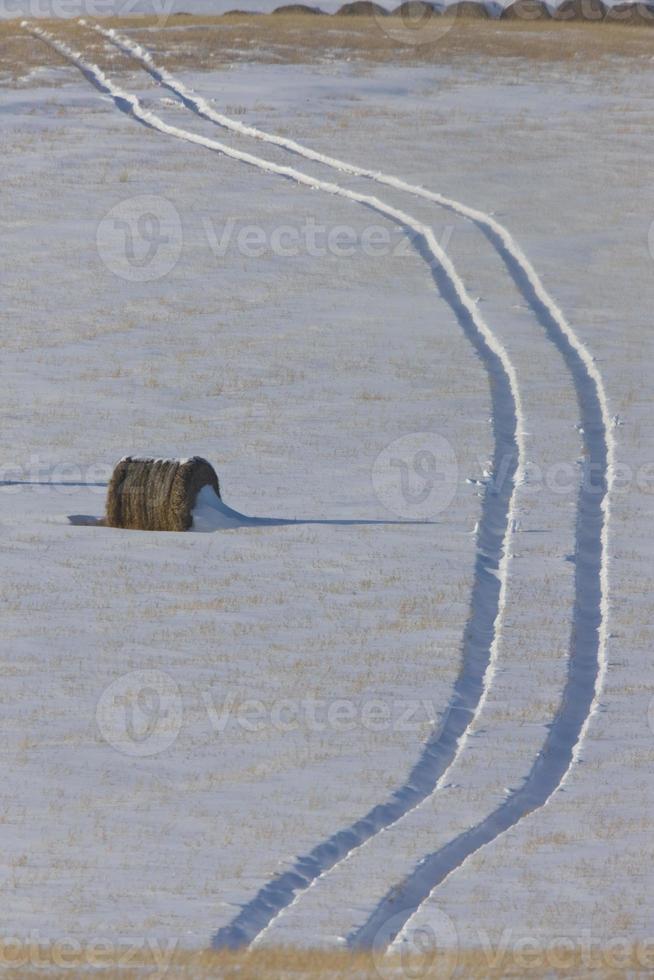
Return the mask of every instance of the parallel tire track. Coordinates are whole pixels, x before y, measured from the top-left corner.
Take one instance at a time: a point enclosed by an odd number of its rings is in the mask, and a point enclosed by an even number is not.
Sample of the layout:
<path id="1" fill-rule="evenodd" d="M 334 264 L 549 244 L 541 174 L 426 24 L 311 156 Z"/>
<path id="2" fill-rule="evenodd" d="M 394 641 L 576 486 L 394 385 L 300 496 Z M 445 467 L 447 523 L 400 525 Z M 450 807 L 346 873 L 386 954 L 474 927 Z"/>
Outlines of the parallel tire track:
<path id="1" fill-rule="evenodd" d="M 433 231 L 409 215 L 378 200 L 311 177 L 292 168 L 280 166 L 167 123 L 142 107 L 137 97 L 120 89 L 97 67 L 48 32 L 24 23 L 25 27 L 73 63 L 93 85 L 112 98 L 117 107 L 152 129 L 224 154 L 256 168 L 347 199 L 374 210 L 415 233 L 414 243 L 430 268 L 435 281 L 486 366 L 491 384 L 495 441 L 494 470 L 505 474 L 500 487 L 485 494 L 477 540 L 478 553 L 470 616 L 465 633 L 461 669 L 450 705 L 439 728 L 429 740 L 406 783 L 386 802 L 297 861 L 293 869 L 268 883 L 230 926 L 215 937 L 215 945 L 239 946 L 253 941 L 299 893 L 358 846 L 405 815 L 439 787 L 449 767 L 463 748 L 470 723 L 477 716 L 488 690 L 496 660 L 506 598 L 512 534 L 515 522 L 516 490 L 524 478 L 524 421 L 516 373 L 507 353 L 484 320 L 447 255 L 434 238 Z"/>
<path id="2" fill-rule="evenodd" d="M 404 904 L 407 923 L 435 887 L 479 849 L 519 822 L 525 815 L 545 805 L 565 781 L 580 752 L 592 716 L 598 708 L 606 676 L 609 611 L 609 528 L 611 491 L 614 477 L 615 443 L 604 381 L 594 360 L 544 286 L 535 269 L 508 230 L 491 215 L 391 175 L 362 168 L 307 148 L 298 142 L 239 123 L 219 113 L 166 70 L 156 65 L 149 52 L 129 39 L 98 27 L 99 32 L 142 64 L 155 79 L 176 94 L 189 109 L 227 129 L 265 141 L 342 172 L 369 179 L 433 202 L 474 222 L 491 242 L 546 334 L 559 351 L 574 381 L 584 434 L 586 465 L 578 500 L 576 546 L 575 599 L 568 674 L 562 700 L 545 743 L 523 785 L 481 823 L 424 860 L 405 881 L 401 889 L 393 888 L 363 927 L 350 937 L 352 945 L 370 945 L 386 920 Z"/>
<path id="3" fill-rule="evenodd" d="M 531 813 L 545 806 L 562 786 L 578 756 L 592 714 L 595 709 L 606 669 L 604 649 L 606 616 L 602 609 L 602 560 L 606 539 L 605 533 L 609 491 L 607 433 L 601 419 L 600 401 L 594 385 L 588 376 L 579 393 L 585 432 L 587 456 L 578 499 L 575 558 L 575 603 L 568 673 L 561 702 L 542 749 L 522 785 L 507 796 L 503 803 L 478 824 L 423 859 L 408 877 L 384 897 L 365 923 L 348 937 L 348 944 L 356 949 L 374 946 L 379 935 L 398 946 L 406 937 L 407 925 L 438 886 L 483 847 L 517 824 Z M 582 379 L 582 363 L 569 345 L 565 353 Z M 393 932 L 388 929 L 389 919 L 393 921 Z"/>

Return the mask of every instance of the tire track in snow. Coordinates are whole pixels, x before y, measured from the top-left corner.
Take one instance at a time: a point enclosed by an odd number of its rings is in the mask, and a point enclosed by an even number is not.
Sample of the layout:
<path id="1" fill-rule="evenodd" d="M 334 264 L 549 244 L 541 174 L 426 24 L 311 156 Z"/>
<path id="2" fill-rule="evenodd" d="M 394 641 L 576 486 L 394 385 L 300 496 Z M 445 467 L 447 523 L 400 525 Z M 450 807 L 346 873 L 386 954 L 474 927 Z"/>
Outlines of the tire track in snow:
<path id="1" fill-rule="evenodd" d="M 516 489 L 524 479 L 524 421 L 515 369 L 504 348 L 484 320 L 448 256 L 436 240 L 432 229 L 409 215 L 376 199 L 312 177 L 294 169 L 270 162 L 169 124 L 142 107 L 137 97 L 119 88 L 97 67 L 48 32 L 23 22 L 24 27 L 72 62 L 95 87 L 112 98 L 117 107 L 152 129 L 223 154 L 259 169 L 364 205 L 414 233 L 413 243 L 427 263 L 443 298 L 450 304 L 464 332 L 485 364 L 491 384 L 495 446 L 493 464 L 499 478 L 497 488 L 489 487 L 485 493 L 477 539 L 477 556 L 470 615 L 464 635 L 461 669 L 444 720 L 426 744 L 406 783 L 386 803 L 376 806 L 363 818 L 316 847 L 310 854 L 298 859 L 292 869 L 271 880 L 228 926 L 214 937 L 215 946 L 241 946 L 252 942 L 308 886 L 364 842 L 401 818 L 442 785 L 446 772 L 463 749 L 469 727 L 483 705 L 493 675 L 505 607 L 516 502 Z"/>
<path id="2" fill-rule="evenodd" d="M 546 806 L 556 792 L 561 789 L 577 758 L 591 717 L 596 709 L 606 668 L 603 648 L 606 618 L 602 610 L 602 568 L 603 542 L 609 486 L 607 441 L 599 413 L 600 402 L 593 384 L 587 379 L 580 392 L 580 401 L 584 409 L 587 456 L 578 501 L 575 559 L 575 605 L 568 672 L 561 703 L 542 748 L 524 782 L 481 822 L 423 859 L 404 881 L 387 893 L 365 923 L 347 938 L 348 945 L 353 948 L 370 948 L 383 929 L 384 939 L 391 942 L 390 949 L 401 946 L 410 922 L 438 886 L 482 848 L 515 826 L 532 812 Z M 394 925 L 393 932 L 388 929 L 390 919 Z M 571 346 L 567 352 L 573 357 Z"/>
<path id="3" fill-rule="evenodd" d="M 576 541 L 575 601 L 568 673 L 562 701 L 544 745 L 522 787 L 478 825 L 423 861 L 405 881 L 399 896 L 396 888 L 382 901 L 367 923 L 349 938 L 354 946 L 369 944 L 385 920 L 395 913 L 402 897 L 408 921 L 434 888 L 474 853 L 534 810 L 543 806 L 563 784 L 580 753 L 592 715 L 597 710 L 606 675 L 609 607 L 609 539 L 610 495 L 614 476 L 615 444 L 607 396 L 602 377 L 588 348 L 583 344 L 543 284 L 537 272 L 509 231 L 490 214 L 393 176 L 353 165 L 313 150 L 293 141 L 237 122 L 217 112 L 167 71 L 155 64 L 148 50 L 111 30 L 95 28 L 124 52 L 137 59 L 158 82 L 173 91 L 189 109 L 224 128 L 268 142 L 347 174 L 366 178 L 427 200 L 471 220 L 483 232 L 500 255 L 516 285 L 567 365 L 575 386 L 585 438 L 586 469 L 579 495 Z"/>
<path id="4" fill-rule="evenodd" d="M 477 852 L 536 810 L 546 806 L 568 777 L 580 753 L 592 716 L 597 710 L 606 675 L 609 610 L 609 538 L 610 496 L 614 478 L 615 444 L 608 402 L 601 374 L 585 345 L 578 339 L 555 304 L 548 297 L 528 262 L 521 264 L 509 242 L 497 238 L 491 228 L 487 232 L 546 332 L 563 357 L 575 382 L 585 444 L 584 462 L 578 499 L 575 552 L 575 598 L 568 671 L 561 701 L 542 749 L 523 783 L 481 822 L 425 858 L 403 882 L 385 896 L 365 923 L 347 938 L 352 948 L 369 948 L 382 929 L 391 949 L 401 947 L 411 920 L 436 889 Z M 395 929 L 390 933 L 386 925 L 392 919 Z"/>

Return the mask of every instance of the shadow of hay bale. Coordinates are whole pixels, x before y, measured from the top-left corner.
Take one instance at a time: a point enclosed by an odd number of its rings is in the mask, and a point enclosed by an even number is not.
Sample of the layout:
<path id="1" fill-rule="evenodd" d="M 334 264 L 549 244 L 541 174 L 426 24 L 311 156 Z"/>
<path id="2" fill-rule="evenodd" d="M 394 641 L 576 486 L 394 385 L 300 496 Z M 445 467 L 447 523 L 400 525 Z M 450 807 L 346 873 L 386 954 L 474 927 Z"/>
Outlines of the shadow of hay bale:
<path id="1" fill-rule="evenodd" d="M 220 492 L 218 478 L 211 464 L 201 457 L 194 457 L 186 460 L 152 459 L 125 457 L 115 467 L 108 488 L 105 523 L 108 527 L 153 531 L 189 531 L 193 522 L 192 514 L 200 490 L 206 486 L 211 487 L 220 499 Z"/>
<path id="2" fill-rule="evenodd" d="M 75 515 L 68 515 L 68 521 L 70 525 L 77 526 L 102 527 L 106 526 L 106 523 L 104 519 L 91 515 L 73 514 Z"/>

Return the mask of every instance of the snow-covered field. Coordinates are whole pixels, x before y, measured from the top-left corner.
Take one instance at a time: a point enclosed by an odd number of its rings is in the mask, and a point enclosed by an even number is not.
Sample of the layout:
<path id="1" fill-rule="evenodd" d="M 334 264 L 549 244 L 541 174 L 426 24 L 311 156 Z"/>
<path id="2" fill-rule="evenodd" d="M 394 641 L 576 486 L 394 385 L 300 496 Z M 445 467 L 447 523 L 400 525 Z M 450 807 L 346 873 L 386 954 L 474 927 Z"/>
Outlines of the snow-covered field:
<path id="1" fill-rule="evenodd" d="M 73 46 L 85 75 L 32 34 L 20 41 L 48 67 L 14 77 L 2 90 L 2 444 L 0 460 L 4 784 L 2 878 L 6 901 L 2 937 L 188 947 L 243 943 L 310 946 L 417 944 L 507 950 L 654 941 L 652 590 L 654 439 L 651 425 L 654 286 L 653 65 L 617 56 L 602 64 L 483 57 L 431 65 L 314 64 L 236 65 L 230 70 L 176 72 L 166 89 L 139 62 L 88 28 Z M 87 526 L 79 518 L 102 515 L 108 474 L 125 453 L 208 457 L 218 470 L 230 519 L 214 521 L 206 501 L 195 534 L 155 534 Z M 206 117 L 221 114 L 318 151 L 312 160 Z M 440 193 L 475 214 L 414 194 L 407 185 Z M 321 154 L 354 165 L 344 173 L 315 158 Z M 378 183 L 356 168 L 402 178 Z"/>

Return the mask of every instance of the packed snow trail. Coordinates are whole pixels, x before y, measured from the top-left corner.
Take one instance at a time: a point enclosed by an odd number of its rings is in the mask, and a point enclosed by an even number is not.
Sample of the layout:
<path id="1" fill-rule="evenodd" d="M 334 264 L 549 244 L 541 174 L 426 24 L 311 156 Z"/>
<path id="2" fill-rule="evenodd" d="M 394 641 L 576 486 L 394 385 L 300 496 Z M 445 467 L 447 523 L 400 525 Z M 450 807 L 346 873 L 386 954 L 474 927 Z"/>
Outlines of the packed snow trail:
<path id="1" fill-rule="evenodd" d="M 222 127 L 284 148 L 293 153 L 351 175 L 363 177 L 435 203 L 476 223 L 497 250 L 516 284 L 555 346 L 559 349 L 574 380 L 586 442 L 590 480 L 598 473 L 597 485 L 588 488 L 586 477 L 579 496 L 576 547 L 575 603 L 569 672 L 562 702 L 544 746 L 523 786 L 486 820 L 423 862 L 403 885 L 402 898 L 407 910 L 407 920 L 438 884 L 475 851 L 512 826 L 532 810 L 545 805 L 564 780 L 577 759 L 592 716 L 597 709 L 606 676 L 609 604 L 609 538 L 610 494 L 613 482 L 615 449 L 610 412 L 603 379 L 588 348 L 582 343 L 549 293 L 534 268 L 509 231 L 489 214 L 390 175 L 360 167 L 310 149 L 295 141 L 239 123 L 219 113 L 166 70 L 156 64 L 147 50 L 124 36 L 97 26 L 96 30 L 143 65 L 153 78 L 177 95 L 190 110 Z M 351 938 L 359 946 L 371 942 L 377 928 L 398 909 L 398 894 L 394 888 L 364 927 Z M 562 741 L 557 754 L 556 741 Z"/>
<path id="2" fill-rule="evenodd" d="M 275 878 L 246 906 L 233 923 L 215 937 L 215 945 L 240 946 L 253 941 L 298 894 L 351 851 L 405 815 L 441 785 L 448 769 L 463 749 L 469 727 L 483 705 L 496 662 L 506 599 L 511 543 L 516 515 L 516 488 L 523 482 L 525 460 L 524 421 L 515 367 L 468 294 L 449 257 L 436 240 L 432 230 L 409 215 L 378 200 L 311 177 L 292 168 L 280 166 L 169 124 L 142 107 L 137 97 L 120 89 L 98 68 L 48 32 L 23 22 L 24 26 L 77 66 L 90 82 L 112 98 L 118 108 L 157 131 L 217 151 L 269 173 L 277 174 L 303 185 L 337 195 L 374 210 L 417 234 L 414 243 L 428 264 L 443 297 L 450 304 L 462 328 L 485 363 L 491 383 L 495 442 L 494 471 L 503 477 L 485 493 L 477 537 L 477 557 L 470 615 L 463 642 L 462 664 L 449 707 L 440 726 L 426 745 L 407 782 L 386 802 L 297 861 L 292 870 Z"/>

